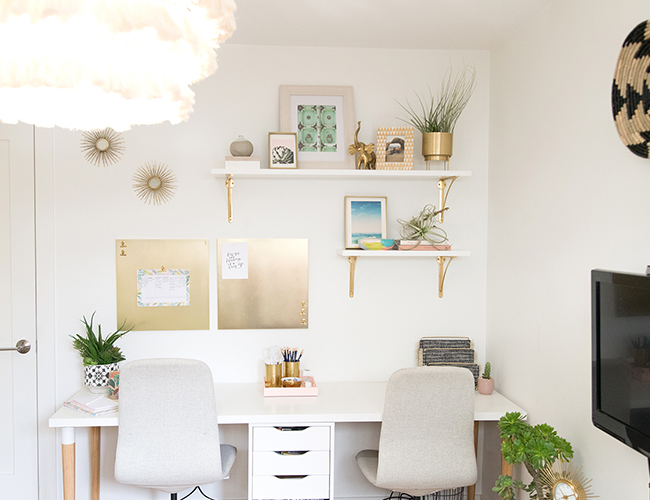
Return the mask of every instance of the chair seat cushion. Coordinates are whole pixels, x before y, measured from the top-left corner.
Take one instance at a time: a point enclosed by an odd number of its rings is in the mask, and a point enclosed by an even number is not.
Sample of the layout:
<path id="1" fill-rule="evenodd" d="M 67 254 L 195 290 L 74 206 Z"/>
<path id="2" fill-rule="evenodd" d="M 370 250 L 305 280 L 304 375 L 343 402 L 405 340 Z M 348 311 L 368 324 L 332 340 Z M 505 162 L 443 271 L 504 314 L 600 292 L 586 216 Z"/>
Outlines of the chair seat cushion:
<path id="1" fill-rule="evenodd" d="M 361 471 L 371 484 L 376 485 L 378 464 L 378 450 L 361 450 L 356 456 L 357 463 Z"/>
<path id="2" fill-rule="evenodd" d="M 236 458 L 237 450 L 234 446 L 226 444 L 221 444 L 220 447 L 221 458 L 222 474 L 222 479 L 226 479 L 229 477 L 229 473 Z"/>

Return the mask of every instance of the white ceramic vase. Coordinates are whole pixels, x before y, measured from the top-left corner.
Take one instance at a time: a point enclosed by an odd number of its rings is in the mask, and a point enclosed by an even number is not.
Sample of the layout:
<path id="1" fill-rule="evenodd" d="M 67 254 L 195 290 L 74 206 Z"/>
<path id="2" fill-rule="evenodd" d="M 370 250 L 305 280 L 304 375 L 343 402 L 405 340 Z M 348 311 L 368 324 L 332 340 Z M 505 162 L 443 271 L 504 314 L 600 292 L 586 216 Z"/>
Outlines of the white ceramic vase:
<path id="1" fill-rule="evenodd" d="M 87 386 L 91 393 L 108 393 L 108 384 L 110 372 L 119 370 L 119 363 L 110 363 L 112 364 L 100 365 L 92 365 L 84 366 L 84 384 Z"/>

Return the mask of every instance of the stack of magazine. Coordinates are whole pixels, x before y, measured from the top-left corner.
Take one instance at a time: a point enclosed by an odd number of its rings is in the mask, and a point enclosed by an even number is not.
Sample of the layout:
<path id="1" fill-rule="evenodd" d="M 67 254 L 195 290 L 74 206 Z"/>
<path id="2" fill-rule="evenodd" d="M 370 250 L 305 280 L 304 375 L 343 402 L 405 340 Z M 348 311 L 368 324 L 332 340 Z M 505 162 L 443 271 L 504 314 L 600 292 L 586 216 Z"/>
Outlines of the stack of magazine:
<path id="1" fill-rule="evenodd" d="M 109 398 L 104 394 L 89 394 L 76 397 L 64 403 L 64 406 L 88 415 L 94 416 L 103 414 L 116 412 L 118 409 L 118 401 Z"/>
<path id="2" fill-rule="evenodd" d="M 474 377 L 476 386 L 479 374 L 479 365 L 475 363 L 475 352 L 470 339 L 466 337 L 424 337 L 419 340 L 418 359 L 418 366 L 457 366 L 464 367 L 470 370 Z"/>

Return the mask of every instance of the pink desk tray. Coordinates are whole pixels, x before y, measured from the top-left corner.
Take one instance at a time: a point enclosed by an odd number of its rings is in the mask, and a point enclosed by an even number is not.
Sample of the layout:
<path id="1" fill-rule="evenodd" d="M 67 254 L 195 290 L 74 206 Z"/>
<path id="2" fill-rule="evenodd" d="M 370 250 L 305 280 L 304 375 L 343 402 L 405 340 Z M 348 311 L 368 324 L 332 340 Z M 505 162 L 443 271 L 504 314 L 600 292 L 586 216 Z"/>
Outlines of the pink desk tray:
<path id="1" fill-rule="evenodd" d="M 264 387 L 264 397 L 293 397 L 318 396 L 318 388 L 315 383 L 313 377 L 303 377 L 302 385 L 299 387 Z M 311 387 L 305 387 L 305 381 L 311 380 Z"/>

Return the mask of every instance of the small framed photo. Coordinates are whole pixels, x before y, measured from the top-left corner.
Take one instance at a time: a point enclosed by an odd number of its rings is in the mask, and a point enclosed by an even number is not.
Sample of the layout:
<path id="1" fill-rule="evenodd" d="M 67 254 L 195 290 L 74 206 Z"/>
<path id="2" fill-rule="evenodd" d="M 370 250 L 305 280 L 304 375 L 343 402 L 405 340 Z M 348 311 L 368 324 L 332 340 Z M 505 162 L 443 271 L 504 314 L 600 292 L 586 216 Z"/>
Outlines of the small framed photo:
<path id="1" fill-rule="evenodd" d="M 282 168 L 284 169 L 297 168 L 297 133 L 269 132 L 269 168 Z"/>
<path id="2" fill-rule="evenodd" d="M 281 85 L 280 90 L 280 126 L 282 131 L 289 131 L 297 133 L 300 168 L 345 169 L 355 169 L 354 156 L 348 154 L 348 146 L 353 143 L 354 132 L 353 99 L 353 88 L 349 86 L 327 86 Z"/>
<path id="3" fill-rule="evenodd" d="M 414 146 L 414 131 L 413 127 L 380 127 L 377 132 L 376 151 L 377 159 L 376 170 L 413 170 Z"/>
<path id="4" fill-rule="evenodd" d="M 360 196 L 345 196 L 345 244 L 347 249 L 356 249 L 360 248 L 358 240 L 364 238 L 377 238 L 382 239 L 387 238 L 387 197 L 383 196 L 374 197 Z"/>

